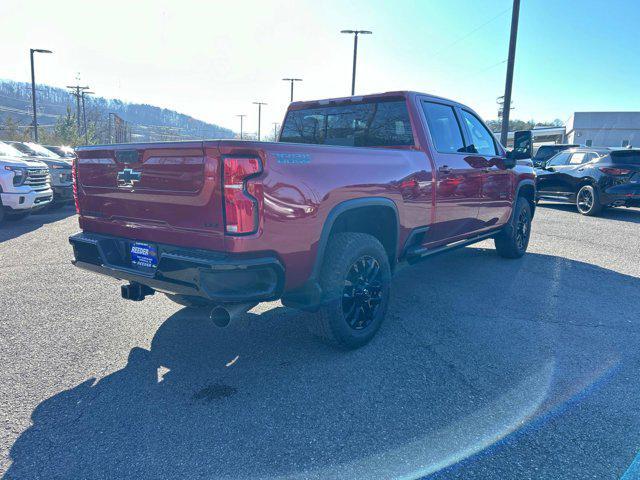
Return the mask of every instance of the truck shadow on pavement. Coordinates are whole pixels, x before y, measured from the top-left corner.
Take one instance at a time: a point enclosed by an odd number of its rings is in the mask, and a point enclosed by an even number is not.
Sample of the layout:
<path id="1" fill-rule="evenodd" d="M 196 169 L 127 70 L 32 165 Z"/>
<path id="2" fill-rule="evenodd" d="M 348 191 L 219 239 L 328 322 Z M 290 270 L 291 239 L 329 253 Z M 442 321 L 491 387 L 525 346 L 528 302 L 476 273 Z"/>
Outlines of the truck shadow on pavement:
<path id="1" fill-rule="evenodd" d="M 637 373 L 639 329 L 630 305 L 640 305 L 640 279 L 565 258 L 530 253 L 516 262 L 499 259 L 492 249 L 467 248 L 397 273 L 388 318 L 378 336 L 367 347 L 346 353 L 322 345 L 305 332 L 306 314 L 281 307 L 249 313 L 227 329 L 215 329 L 206 317 L 183 308 L 167 319 L 157 331 L 149 349 L 131 348 L 126 366 L 100 379 L 93 378 L 44 400 L 32 413 L 32 426 L 20 435 L 10 451 L 12 463 L 6 479 L 70 478 L 327 478 L 422 477 L 492 449 L 498 441 L 511 442 L 507 458 L 516 465 L 530 464 L 532 451 L 526 444 L 528 436 L 509 435 L 528 427 L 542 435 L 546 427 L 535 422 L 554 415 L 583 394 L 607 404 L 609 422 L 618 414 L 629 424 L 639 425 L 630 412 L 638 402 Z M 582 464 L 591 477 L 604 478 L 627 465 L 634 449 L 631 434 L 627 444 L 606 435 L 607 425 L 594 429 L 593 437 L 584 428 L 596 413 L 581 410 L 577 432 L 563 425 L 553 426 L 554 438 L 574 460 L 565 463 L 575 478 L 582 478 L 575 468 Z M 634 383 L 620 391 L 610 387 L 624 369 Z M 595 448 L 610 461 L 590 466 L 588 457 Z M 511 465 L 501 478 L 516 474 Z M 564 478 L 561 464 L 552 473 Z"/>
<path id="2" fill-rule="evenodd" d="M 45 225 L 62 220 L 70 216 L 75 215 L 75 209 L 72 204 L 71 206 L 65 206 L 57 210 L 43 212 L 32 214 L 23 219 L 17 220 L 5 220 L 0 226 L 0 243 L 16 238 L 36 230 Z"/>

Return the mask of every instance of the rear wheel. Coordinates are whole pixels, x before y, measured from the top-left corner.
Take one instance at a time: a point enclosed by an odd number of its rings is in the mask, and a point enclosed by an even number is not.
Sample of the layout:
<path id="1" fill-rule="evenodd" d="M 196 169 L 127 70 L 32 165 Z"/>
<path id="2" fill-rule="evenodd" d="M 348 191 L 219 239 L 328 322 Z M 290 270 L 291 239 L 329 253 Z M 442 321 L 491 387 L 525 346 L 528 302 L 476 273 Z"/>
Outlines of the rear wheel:
<path id="1" fill-rule="evenodd" d="M 599 195 L 596 189 L 590 185 L 584 185 L 579 189 L 576 199 L 576 205 L 579 213 L 588 216 L 596 216 L 602 212 L 602 206 L 600 203 Z"/>
<path id="2" fill-rule="evenodd" d="M 371 340 L 378 330 L 384 319 L 388 305 L 391 274 L 389 262 L 386 251 L 377 239 L 370 235 L 359 233 L 339 233 L 332 238 L 326 250 L 320 280 L 323 293 L 322 305 L 312 318 L 308 328 L 325 342 L 344 348 L 353 349 L 363 346 Z"/>
<path id="3" fill-rule="evenodd" d="M 494 239 L 497 252 L 500 256 L 507 258 L 519 258 L 523 256 L 528 246 L 531 228 L 531 207 L 528 201 L 522 197 L 518 197 L 515 208 L 510 222 Z"/>

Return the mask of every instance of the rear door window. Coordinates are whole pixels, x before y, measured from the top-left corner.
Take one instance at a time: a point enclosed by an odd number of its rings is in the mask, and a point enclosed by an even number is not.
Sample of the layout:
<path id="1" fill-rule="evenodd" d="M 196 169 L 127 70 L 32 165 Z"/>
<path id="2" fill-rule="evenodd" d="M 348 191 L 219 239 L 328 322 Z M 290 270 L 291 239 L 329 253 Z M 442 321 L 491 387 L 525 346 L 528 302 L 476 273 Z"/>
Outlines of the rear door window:
<path id="1" fill-rule="evenodd" d="M 465 147 L 461 128 L 454 111 L 453 107 L 442 104 L 430 102 L 422 102 L 423 108 L 433 143 L 436 150 L 441 153 L 452 153 L 465 152 Z"/>
<path id="2" fill-rule="evenodd" d="M 581 152 L 577 153 L 573 153 L 571 156 L 569 164 L 580 164 L 584 163 L 588 161 L 588 157 L 587 153 Z"/>

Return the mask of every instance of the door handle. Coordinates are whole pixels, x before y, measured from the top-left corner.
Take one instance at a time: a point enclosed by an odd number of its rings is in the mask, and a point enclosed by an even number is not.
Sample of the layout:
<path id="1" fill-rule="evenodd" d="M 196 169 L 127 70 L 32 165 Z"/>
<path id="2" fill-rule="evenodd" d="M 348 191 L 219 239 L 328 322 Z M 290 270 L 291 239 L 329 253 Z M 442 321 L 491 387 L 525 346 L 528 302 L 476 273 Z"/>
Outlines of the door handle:
<path id="1" fill-rule="evenodd" d="M 585 170 L 585 167 L 580 167 L 582 168 L 578 168 L 578 171 L 582 171 Z"/>
<path id="2" fill-rule="evenodd" d="M 451 168 L 447 165 L 443 165 L 438 168 L 438 171 L 441 173 L 447 174 L 451 173 Z"/>

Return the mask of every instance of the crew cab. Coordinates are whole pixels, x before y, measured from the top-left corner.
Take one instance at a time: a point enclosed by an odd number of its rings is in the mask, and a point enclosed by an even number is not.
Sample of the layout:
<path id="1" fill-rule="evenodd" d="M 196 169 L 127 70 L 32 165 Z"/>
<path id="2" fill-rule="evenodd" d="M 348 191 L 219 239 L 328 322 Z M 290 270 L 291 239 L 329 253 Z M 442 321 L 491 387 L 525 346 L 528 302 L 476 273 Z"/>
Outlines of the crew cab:
<path id="1" fill-rule="evenodd" d="M 0 224 L 6 219 L 19 219 L 27 216 L 34 211 L 46 207 L 52 200 L 53 193 L 50 187 L 50 178 L 47 167 L 44 163 L 31 159 L 9 145 L 0 141 Z"/>
<path id="2" fill-rule="evenodd" d="M 352 349 L 367 343 L 378 330 L 387 310 L 392 274 L 400 262 L 416 262 L 435 254 L 493 237 L 499 255 L 518 259 L 526 252 L 535 205 L 535 177 L 530 162 L 520 164 L 507 153 L 472 109 L 451 100 L 415 92 L 393 92 L 290 104 L 277 142 L 222 140 L 90 146 L 78 148 L 74 164 L 76 201 L 81 232 L 70 237 L 76 266 L 126 281 L 121 290 L 123 297 L 138 301 L 158 291 L 183 305 L 209 309 L 213 322 L 225 326 L 235 314 L 263 301 L 281 299 L 284 305 L 309 311 L 309 328 L 328 342 Z"/>

